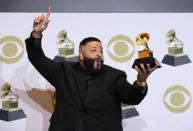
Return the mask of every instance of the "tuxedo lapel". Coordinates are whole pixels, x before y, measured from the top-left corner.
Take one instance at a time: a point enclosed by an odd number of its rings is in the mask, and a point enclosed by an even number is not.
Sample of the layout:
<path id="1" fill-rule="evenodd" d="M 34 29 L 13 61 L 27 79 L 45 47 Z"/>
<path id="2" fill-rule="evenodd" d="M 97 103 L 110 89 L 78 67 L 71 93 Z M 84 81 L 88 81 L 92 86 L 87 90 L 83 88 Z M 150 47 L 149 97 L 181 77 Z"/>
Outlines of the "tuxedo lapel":
<path id="1" fill-rule="evenodd" d="M 86 93 L 85 88 L 86 84 L 85 86 L 86 82 L 85 84 L 85 74 L 83 70 L 82 69 L 79 64 L 75 65 L 79 68 L 75 68 L 79 70 L 76 71 L 78 72 L 76 77 L 77 79 L 76 80 L 77 84 L 76 87 L 78 91 L 79 98 L 79 102 L 82 103 L 83 100 Z"/>
<path id="2" fill-rule="evenodd" d="M 72 69 L 73 67 L 75 72 L 67 71 L 69 70 L 63 71 L 67 73 L 65 74 L 72 73 L 66 76 L 68 77 L 66 79 L 72 83 L 67 84 L 70 86 L 66 87 L 68 91 L 67 91 L 68 93 L 67 94 L 69 98 L 70 96 L 69 100 L 73 100 L 70 102 L 75 105 L 74 106 L 80 107 L 81 109 L 83 97 L 85 94 L 85 88 L 84 90 L 85 83 L 84 78 L 84 74 L 81 69 L 79 65 L 79 63 L 73 63 L 72 65 L 71 63 Z M 64 67 L 66 66 L 62 63 Z M 65 92 L 66 94 L 66 91 L 64 91 Z"/>
<path id="3" fill-rule="evenodd" d="M 86 85 L 85 81 L 84 74 L 80 74 L 78 79 L 78 83 L 77 81 L 78 84 L 77 86 L 79 94 L 79 96 L 82 103 L 82 99 L 83 100 L 86 93 L 85 87 Z"/>

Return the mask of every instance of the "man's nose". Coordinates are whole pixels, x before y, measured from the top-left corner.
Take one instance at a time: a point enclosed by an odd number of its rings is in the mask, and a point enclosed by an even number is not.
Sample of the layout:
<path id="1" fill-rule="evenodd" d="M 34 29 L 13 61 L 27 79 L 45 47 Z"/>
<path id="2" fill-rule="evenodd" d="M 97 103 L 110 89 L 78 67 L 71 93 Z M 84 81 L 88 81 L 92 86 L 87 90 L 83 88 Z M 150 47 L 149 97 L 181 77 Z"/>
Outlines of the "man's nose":
<path id="1" fill-rule="evenodd" d="M 97 57 L 102 58 L 102 54 L 103 55 L 101 51 L 97 51 Z"/>

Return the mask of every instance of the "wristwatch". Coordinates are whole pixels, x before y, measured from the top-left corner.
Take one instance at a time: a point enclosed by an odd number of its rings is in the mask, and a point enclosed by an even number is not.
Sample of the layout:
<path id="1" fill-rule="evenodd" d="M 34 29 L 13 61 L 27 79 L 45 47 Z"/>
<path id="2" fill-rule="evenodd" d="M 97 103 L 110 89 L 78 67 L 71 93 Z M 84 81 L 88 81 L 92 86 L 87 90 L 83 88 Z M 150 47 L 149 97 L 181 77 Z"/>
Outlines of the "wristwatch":
<path id="1" fill-rule="evenodd" d="M 136 82 L 138 85 L 143 87 L 146 86 L 147 83 L 145 82 L 140 82 L 136 80 Z"/>

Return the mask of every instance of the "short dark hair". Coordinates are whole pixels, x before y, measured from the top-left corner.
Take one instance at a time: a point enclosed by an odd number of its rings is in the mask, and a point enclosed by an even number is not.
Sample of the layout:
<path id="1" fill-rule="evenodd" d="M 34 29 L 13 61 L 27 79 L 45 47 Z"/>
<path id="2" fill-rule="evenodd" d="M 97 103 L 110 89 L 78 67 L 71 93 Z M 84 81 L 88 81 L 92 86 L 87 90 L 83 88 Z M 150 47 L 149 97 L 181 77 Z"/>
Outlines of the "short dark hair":
<path id="1" fill-rule="evenodd" d="M 85 38 L 81 41 L 79 45 L 79 50 L 80 48 L 80 47 L 85 45 L 89 42 L 94 41 L 100 42 L 101 44 L 101 42 L 98 38 L 94 37 L 88 37 L 86 38 Z"/>

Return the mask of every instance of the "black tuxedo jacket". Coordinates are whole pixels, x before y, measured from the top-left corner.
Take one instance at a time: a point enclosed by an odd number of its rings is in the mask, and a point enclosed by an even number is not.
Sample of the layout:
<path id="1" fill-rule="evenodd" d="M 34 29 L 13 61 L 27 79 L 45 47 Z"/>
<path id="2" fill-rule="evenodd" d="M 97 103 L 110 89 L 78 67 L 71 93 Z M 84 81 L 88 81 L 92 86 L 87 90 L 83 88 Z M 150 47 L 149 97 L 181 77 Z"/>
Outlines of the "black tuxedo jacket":
<path id="1" fill-rule="evenodd" d="M 104 65 L 99 73 L 93 76 L 91 84 L 87 90 L 85 89 L 86 85 L 85 78 L 86 75 L 84 70 L 78 63 L 74 62 L 67 62 L 57 63 L 50 59 L 45 56 L 41 47 L 41 39 L 31 37 L 26 40 L 26 46 L 29 60 L 33 65 L 41 74 L 44 77 L 56 88 L 56 102 L 55 109 L 50 120 L 51 124 L 49 130 L 52 131 L 76 131 L 76 128 L 81 126 L 84 131 L 123 131 L 122 127 L 121 102 L 133 105 L 139 104 L 143 99 L 147 92 L 147 87 L 141 87 L 134 83 L 133 85 L 127 82 L 126 74 L 124 72 L 106 65 Z"/>

